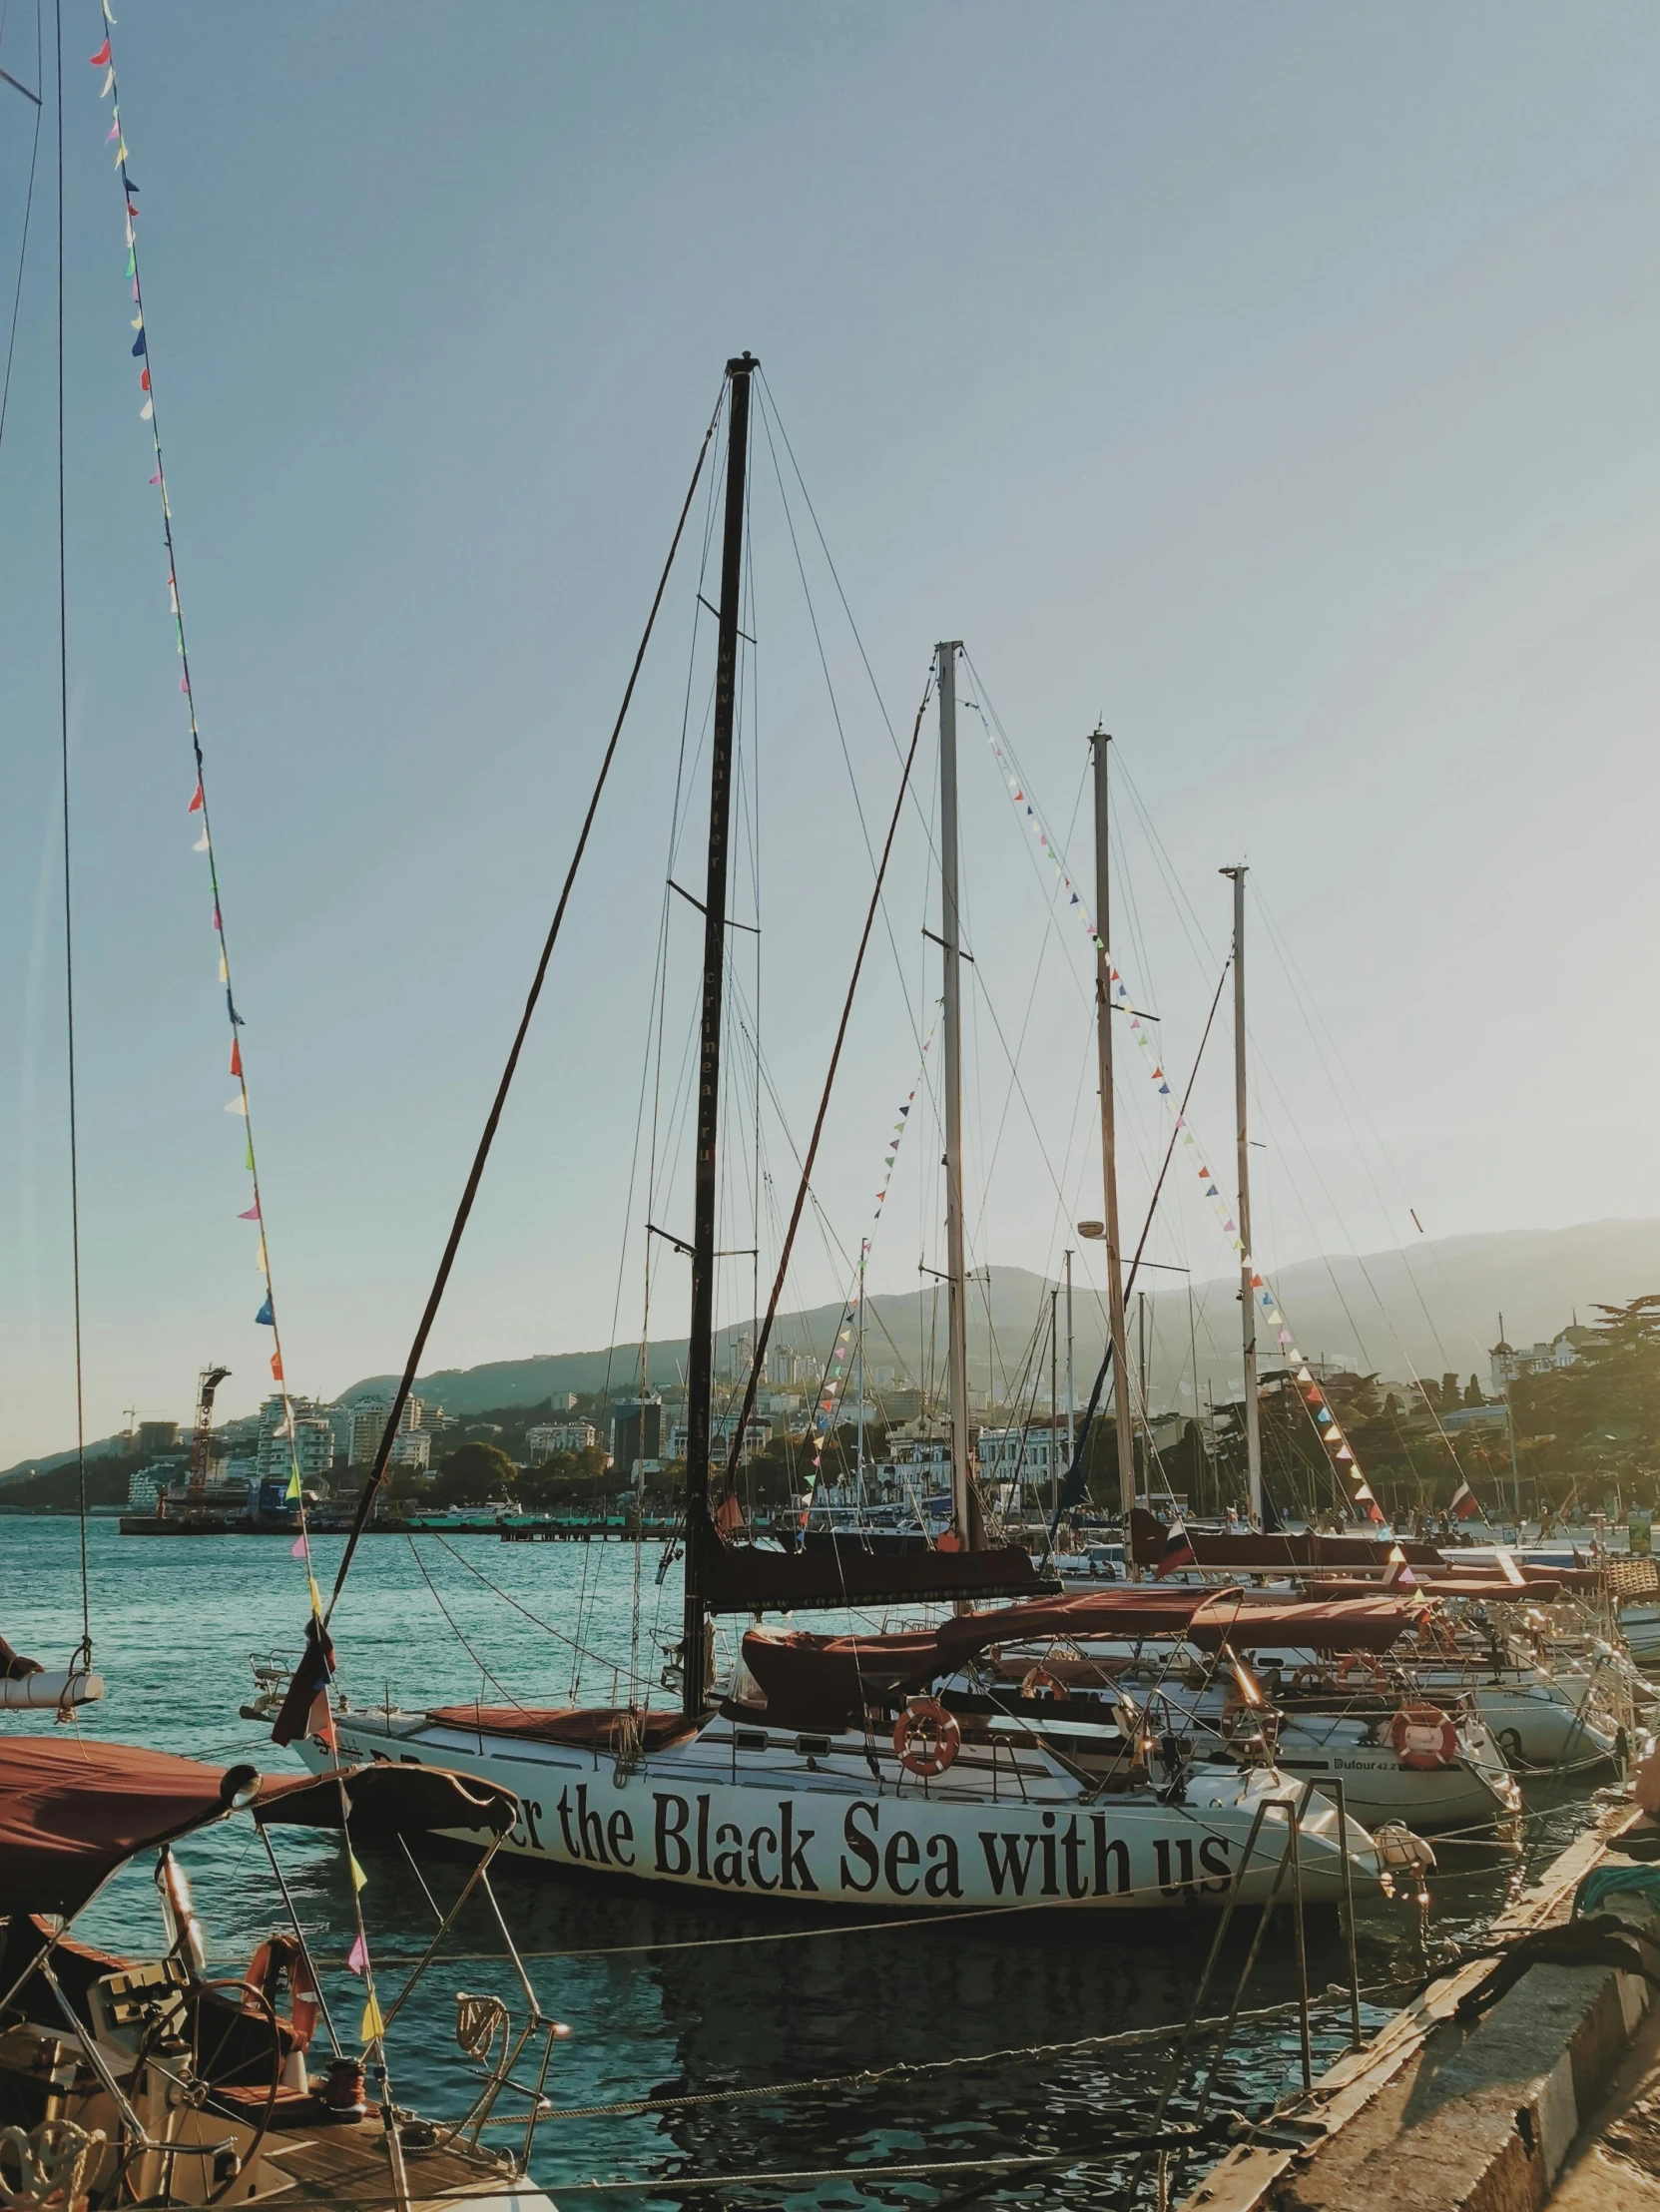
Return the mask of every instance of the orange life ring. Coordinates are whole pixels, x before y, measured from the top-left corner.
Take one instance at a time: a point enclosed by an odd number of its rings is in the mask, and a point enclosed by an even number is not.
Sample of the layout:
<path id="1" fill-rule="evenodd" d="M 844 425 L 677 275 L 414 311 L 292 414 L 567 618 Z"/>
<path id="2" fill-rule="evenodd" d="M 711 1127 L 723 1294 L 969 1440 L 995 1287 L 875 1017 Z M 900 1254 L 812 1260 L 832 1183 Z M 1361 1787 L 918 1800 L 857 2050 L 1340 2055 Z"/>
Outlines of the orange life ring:
<path id="1" fill-rule="evenodd" d="M 1457 1759 L 1459 1747 L 1457 1725 L 1443 1709 L 1429 1703 L 1402 1706 L 1391 1719 L 1388 1732 L 1389 1741 L 1401 1765 L 1415 1771 L 1437 1771 L 1452 1765 Z"/>
<path id="2" fill-rule="evenodd" d="M 910 1698 L 894 1723 L 893 1743 L 900 1765 L 907 1771 L 922 1778 L 936 1777 L 950 1767 L 960 1747 L 961 1731 L 955 1716 L 933 1697 Z"/>
<path id="3" fill-rule="evenodd" d="M 1295 1669 L 1290 1679 L 1290 1688 L 1294 1693 L 1307 1694 L 1328 1690 L 1332 1687 L 1331 1678 L 1324 1668 L 1314 1665 L 1302 1665 Z"/>
<path id="4" fill-rule="evenodd" d="M 1066 1685 L 1046 1667 L 1040 1664 L 1032 1667 L 1021 1680 L 1019 1690 L 1021 1697 L 1033 1697 L 1044 1692 L 1056 1701 L 1065 1701 L 1070 1695 Z"/>
<path id="5" fill-rule="evenodd" d="M 258 1943 L 244 1980 L 270 2002 L 274 2002 L 274 1994 L 281 1978 L 287 1978 L 291 2001 L 289 2017 L 282 2023 L 291 2029 L 294 2046 L 302 2051 L 310 2045 L 319 2014 L 319 1996 L 304 1948 L 292 1934 L 278 1933 Z"/>
<path id="6" fill-rule="evenodd" d="M 1340 1688 L 1370 1690 L 1380 1692 L 1386 1686 L 1386 1672 L 1375 1658 L 1354 1653 L 1344 1661 L 1339 1669 L 1338 1682 Z"/>

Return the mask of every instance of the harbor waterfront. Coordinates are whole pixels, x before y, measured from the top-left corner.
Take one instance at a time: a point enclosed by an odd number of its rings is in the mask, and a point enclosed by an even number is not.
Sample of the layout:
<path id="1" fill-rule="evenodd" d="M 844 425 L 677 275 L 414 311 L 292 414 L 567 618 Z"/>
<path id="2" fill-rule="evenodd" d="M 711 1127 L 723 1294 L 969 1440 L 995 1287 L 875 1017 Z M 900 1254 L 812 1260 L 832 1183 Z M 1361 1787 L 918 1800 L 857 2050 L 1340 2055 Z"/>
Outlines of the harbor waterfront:
<path id="1" fill-rule="evenodd" d="M 789 1916 L 746 1897 L 679 1894 L 541 1869 L 509 1880 L 509 1916 L 545 2003 L 572 2027 L 548 2083 L 557 2109 L 538 2137 L 535 2178 L 569 2203 L 593 2180 L 662 2178 L 623 2201 L 679 2206 L 699 2195 L 699 2177 L 1052 2158 L 1037 2180 L 1013 2170 L 978 2196 L 1083 2206 L 1128 2180 L 1132 2160 L 1102 2154 L 1102 2141 L 1152 2109 L 1168 2066 L 1170 2040 L 1125 2045 L 1123 2035 L 1181 2025 L 1197 1987 L 1212 1921 L 1175 1912 L 1089 1921 L 1019 1908 L 976 1919 L 797 1907 Z M 433 1536 L 367 1548 L 333 1625 L 343 1690 L 365 1709 L 417 1692 L 423 1700 L 626 1701 L 632 1620 L 652 1666 L 680 1623 L 679 1573 L 655 1581 L 656 1548 L 503 1546 L 458 1555 Z M 286 1775 L 300 1764 L 237 1714 L 250 1697 L 249 1655 L 296 1652 L 303 1572 L 282 1547 L 244 1537 L 123 1544 L 111 1522 L 88 1524 L 95 1657 L 109 1694 L 67 1724 L 94 1736 Z M 1593 1815 L 1592 1795 L 1527 1789 L 1520 1858 L 1476 1837 L 1439 1838 L 1424 1921 L 1409 1900 L 1362 1902 L 1359 1964 L 1374 2021 L 1398 2001 L 1390 1991 L 1482 1927 Z M 11 1641 L 51 1666 L 66 1659 L 80 1627 L 76 1523 L 17 1516 L 2 1523 Z M 458 1988 L 521 2002 L 494 1929 L 483 1914 L 462 1921 L 463 1955 L 420 1988 L 400 2084 L 414 2103 L 440 2102 L 459 2080 L 452 2006 Z M 239 1972 L 269 1925 L 248 1837 L 229 1827 L 191 1838 L 179 1854 L 212 1904 L 215 1969 Z M 1241 2021 L 1216 2088 L 1220 2106 L 1254 2113 L 1298 2078 L 1296 2013 Z M 400 1855 L 364 1850 L 364 1914 L 378 1959 L 415 1961 L 433 1927 L 420 1880 Z M 335 1845 L 296 1836 L 279 1847 L 301 1922 L 317 1932 L 350 1926 L 350 1897 Z M 1317 2052 L 1335 2057 L 1348 2028 L 1343 1945 L 1331 1915 L 1309 1922 Z M 118 1949 L 151 1928 L 155 1898 L 142 1863 L 122 1873 L 82 1920 L 81 1934 Z M 823 2182 L 774 2188 L 777 2201 L 930 2203 L 970 2176 Z M 1265 1945 L 1245 2010 L 1287 2003 L 1297 1988 L 1291 1944 Z M 454 1896 L 455 1870 L 422 1856 L 421 1871 L 441 1904 Z M 346 2003 L 352 1984 L 332 1939 L 324 1994 Z M 7 1733 L 41 1733 L 47 1715 L 0 1715 Z M 542 1629 L 484 1587 L 479 1572 L 557 1632 Z M 317 1538 L 318 1577 L 332 1574 L 338 1539 Z M 1238 1970 L 1231 1948 L 1217 2002 L 1221 2011 Z M 605 2110 L 644 2100 L 669 2110 Z"/>

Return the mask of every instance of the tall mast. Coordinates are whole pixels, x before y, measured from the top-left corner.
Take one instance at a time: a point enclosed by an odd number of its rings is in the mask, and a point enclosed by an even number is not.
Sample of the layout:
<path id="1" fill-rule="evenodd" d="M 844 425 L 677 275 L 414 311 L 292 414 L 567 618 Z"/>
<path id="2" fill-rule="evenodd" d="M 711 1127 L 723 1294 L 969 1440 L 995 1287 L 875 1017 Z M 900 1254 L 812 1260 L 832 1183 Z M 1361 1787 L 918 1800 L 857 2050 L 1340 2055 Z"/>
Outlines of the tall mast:
<path id="1" fill-rule="evenodd" d="M 726 490 L 713 733 L 695 1170 L 695 1203 L 687 1394 L 686 1552 L 683 1651 L 683 1710 L 701 1720 L 706 1704 L 706 1618 L 701 1567 L 716 1536 L 708 1509 L 715 1280 L 716 1184 L 730 819 L 751 375 L 758 362 L 747 352 L 726 364 L 730 387 Z"/>
<path id="2" fill-rule="evenodd" d="M 1071 1466 L 1075 1448 L 1074 1338 L 1073 1321 L 1072 1251 L 1069 1247 L 1065 1252 L 1067 1466 Z"/>
<path id="3" fill-rule="evenodd" d="M 941 858 L 941 942 L 943 949 L 943 1021 L 947 1267 L 947 1366 L 952 1487 L 952 1517 L 958 1539 L 964 1548 L 974 1548 L 975 1528 L 970 1502 L 961 1109 L 960 956 L 956 749 L 955 659 L 960 642 L 948 641 L 936 645 L 939 716 Z"/>
<path id="4" fill-rule="evenodd" d="M 1245 863 L 1220 870 L 1234 883 L 1234 1005 L 1237 1136 L 1238 1225 L 1242 1245 L 1241 1292 L 1244 1368 L 1245 1416 L 1252 1525 L 1260 1528 L 1264 1522 L 1256 1321 L 1257 1306 L 1253 1285 L 1253 1246 L 1250 1210 L 1246 1016 L 1245 1012 L 1244 897 Z"/>
<path id="5" fill-rule="evenodd" d="M 858 1301 L 856 1351 L 857 1379 L 857 1428 L 855 1502 L 861 1514 L 864 1500 L 865 1410 L 864 1314 L 865 1275 L 870 1240 L 861 1238 L 857 1289 Z"/>
<path id="6" fill-rule="evenodd" d="M 1059 1482 L 1058 1444 L 1059 1434 L 1058 1405 L 1058 1313 L 1059 1287 L 1051 1285 L 1050 1368 L 1050 1418 L 1047 1456 L 1050 1473 L 1050 1512 L 1052 1520 L 1058 1516 Z"/>
<path id="7" fill-rule="evenodd" d="M 1109 1325 L 1112 1353 L 1116 1443 L 1120 1496 L 1128 1555 L 1129 1520 L 1135 1503 L 1135 1467 L 1127 1358 L 1116 1163 L 1110 980 L 1109 930 L 1110 900 L 1108 755 L 1110 736 L 1099 728 L 1090 738 L 1093 762 L 1097 933 L 1097 1029 Z"/>

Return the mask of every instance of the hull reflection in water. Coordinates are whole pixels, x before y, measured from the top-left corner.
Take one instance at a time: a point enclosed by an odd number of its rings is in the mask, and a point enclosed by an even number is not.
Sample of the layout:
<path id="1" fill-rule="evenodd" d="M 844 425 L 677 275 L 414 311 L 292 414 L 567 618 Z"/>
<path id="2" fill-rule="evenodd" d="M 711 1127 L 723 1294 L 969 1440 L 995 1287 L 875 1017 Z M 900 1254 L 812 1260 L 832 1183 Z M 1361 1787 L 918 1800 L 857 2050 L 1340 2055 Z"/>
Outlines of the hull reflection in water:
<path id="1" fill-rule="evenodd" d="M 390 1711 L 336 1714 L 341 1760 L 351 1763 L 391 1760 L 451 1769 L 512 1788 L 523 1816 L 504 1848 L 521 1858 L 590 1873 L 785 1902 L 948 1912 L 1031 1904 L 1117 1910 L 1221 1905 L 1234 1889 L 1245 1902 L 1292 1894 L 1291 1815 L 1303 1794 L 1296 1781 L 1269 1769 L 1196 1768 L 1176 1803 L 1147 1788 L 1104 1792 L 1034 1744 L 969 1743 L 942 1776 L 922 1781 L 876 1738 L 775 1736 L 718 1719 L 639 1756 Z M 1334 1903 L 1344 1895 L 1344 1844 L 1355 1889 L 1386 1884 L 1374 1838 L 1317 1793 L 1297 1822 L 1303 1898 Z M 301 1754 L 319 1769 L 329 1755 L 314 1741 Z"/>

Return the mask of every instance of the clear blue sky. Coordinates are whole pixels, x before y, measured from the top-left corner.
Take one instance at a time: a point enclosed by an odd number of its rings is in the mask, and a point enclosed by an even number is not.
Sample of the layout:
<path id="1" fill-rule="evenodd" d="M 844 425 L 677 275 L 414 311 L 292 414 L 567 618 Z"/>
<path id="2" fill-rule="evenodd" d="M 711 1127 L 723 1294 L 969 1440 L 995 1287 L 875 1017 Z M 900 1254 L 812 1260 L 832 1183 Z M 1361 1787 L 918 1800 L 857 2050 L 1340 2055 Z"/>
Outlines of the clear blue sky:
<path id="1" fill-rule="evenodd" d="M 400 1363 L 573 837 L 697 442 L 729 352 L 762 355 L 890 713 L 902 730 L 937 636 L 965 641 L 1052 817 L 1064 830 L 1098 715 L 1117 737 L 1211 947 L 1220 948 L 1228 887 L 1214 874 L 1246 856 L 1382 1141 L 1353 1144 L 1265 917 L 1252 967 L 1268 1259 L 1394 1241 L 1412 1204 L 1431 1235 L 1660 1211 L 1652 986 L 1660 522 L 1656 522 L 1660 17 L 1643 7 L 632 6 L 226 8 L 123 0 L 117 33 L 156 371 L 291 1384 L 323 1393 Z M 71 10 L 67 32 L 70 652 L 82 1091 L 88 1425 L 182 1412 L 210 1357 L 229 1362 L 233 1409 L 258 1395 L 270 1339 L 252 1326 L 257 1288 L 97 75 L 97 8 Z M 611 1328 L 691 617 L 686 574 L 643 694 L 500 1150 L 431 1355 L 457 1364 L 603 1342 Z M 0 498 L 0 1463 L 71 1437 L 57 831 L 49 147 L 30 245 Z M 982 997 L 971 1024 L 975 1256 L 1051 1269 L 1088 1184 L 1082 962 L 1048 945 L 1046 909 L 975 725 L 964 727 L 965 844 Z M 811 1115 L 868 874 L 772 479 L 757 473 L 765 1036 L 793 1127 Z M 853 1244 L 914 1041 L 883 939 L 820 1182 Z M 1203 965 L 1128 820 L 1139 955 L 1130 970 L 1185 1069 L 1209 998 Z M 823 573 L 815 573 L 847 744 L 872 819 L 890 805 L 893 757 Z M 916 1283 L 931 1135 L 903 1165 L 872 1279 Z M 0 279 L 11 277 L 30 116 L 0 108 Z M 913 825 L 891 907 L 914 1002 L 925 851 Z M 1166 1241 L 1203 1274 L 1224 1260 L 1208 1216 L 1182 1203 Z M 1128 1105 L 1127 1212 L 1157 1137 L 1144 1099 Z M 0 64 L 32 79 L 33 20 L 11 0 Z M 991 1015 L 1013 1038 L 1031 1118 L 1006 1091 Z M 1225 1037 L 1201 1126 L 1226 1147 Z M 654 1326 L 684 1327 L 683 1278 L 661 1275 Z M 670 1059 L 685 1035 L 684 931 L 676 939 Z M 834 1296 L 829 1262 L 803 1259 L 802 1299 Z"/>

